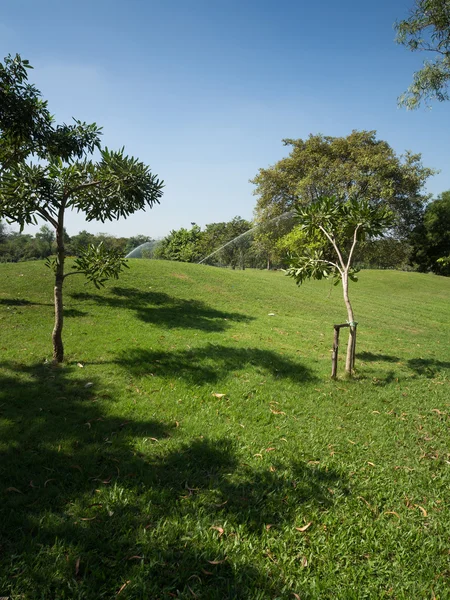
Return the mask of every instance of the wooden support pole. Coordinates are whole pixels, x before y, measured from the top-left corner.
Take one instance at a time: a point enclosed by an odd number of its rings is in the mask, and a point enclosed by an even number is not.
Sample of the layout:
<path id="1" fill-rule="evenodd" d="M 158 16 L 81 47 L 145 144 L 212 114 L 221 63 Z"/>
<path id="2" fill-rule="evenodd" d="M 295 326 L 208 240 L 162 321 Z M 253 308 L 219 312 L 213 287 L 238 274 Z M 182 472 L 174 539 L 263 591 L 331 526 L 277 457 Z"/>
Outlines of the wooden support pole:
<path id="1" fill-rule="evenodd" d="M 353 371 L 355 366 L 356 350 L 356 343 L 357 329 L 357 325 L 356 322 L 353 328 L 352 348 L 352 369 Z"/>
<path id="2" fill-rule="evenodd" d="M 337 376 L 338 356 L 339 340 L 340 326 L 338 325 L 334 325 L 334 335 L 332 355 L 332 368 L 331 376 L 334 380 Z"/>

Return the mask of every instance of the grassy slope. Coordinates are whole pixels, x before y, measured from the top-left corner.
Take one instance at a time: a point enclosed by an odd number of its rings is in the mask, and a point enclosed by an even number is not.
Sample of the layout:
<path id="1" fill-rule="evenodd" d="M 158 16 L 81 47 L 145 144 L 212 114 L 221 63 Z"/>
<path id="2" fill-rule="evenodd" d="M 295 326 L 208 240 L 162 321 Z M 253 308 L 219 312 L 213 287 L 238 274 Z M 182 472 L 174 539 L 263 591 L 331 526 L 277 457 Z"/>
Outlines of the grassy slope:
<path id="1" fill-rule="evenodd" d="M 131 261 L 131 270 L 100 293 L 73 276 L 66 281 L 65 366 L 57 369 L 44 362 L 51 357 L 52 287 L 50 274 L 41 263 L 0 266 L 0 594 L 32 598 L 114 598 L 187 598 L 344 598 L 449 598 L 450 522 L 448 492 L 450 481 L 449 416 L 450 279 L 415 274 L 367 271 L 352 289 L 359 330 L 356 381 L 329 381 L 332 324 L 346 319 L 339 290 L 326 283 L 310 283 L 299 289 L 279 273 L 219 270 L 207 267 L 151 261 Z"/>

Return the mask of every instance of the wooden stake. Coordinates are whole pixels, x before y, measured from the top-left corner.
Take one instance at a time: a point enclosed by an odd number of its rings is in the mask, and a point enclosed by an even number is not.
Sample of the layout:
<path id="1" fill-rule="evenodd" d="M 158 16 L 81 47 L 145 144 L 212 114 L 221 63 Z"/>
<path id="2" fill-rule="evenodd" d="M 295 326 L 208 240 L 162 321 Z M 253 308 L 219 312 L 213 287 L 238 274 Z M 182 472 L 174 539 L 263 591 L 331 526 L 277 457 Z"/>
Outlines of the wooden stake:
<path id="1" fill-rule="evenodd" d="M 353 329 L 353 338 L 352 343 L 353 341 L 352 350 L 352 369 L 353 371 L 355 366 L 356 350 L 356 340 L 357 330 L 357 326 L 356 323 Z"/>
<path id="2" fill-rule="evenodd" d="M 332 368 L 331 376 L 334 380 L 337 375 L 338 357 L 339 337 L 340 329 L 340 325 L 334 325 L 334 335 L 332 355 Z"/>

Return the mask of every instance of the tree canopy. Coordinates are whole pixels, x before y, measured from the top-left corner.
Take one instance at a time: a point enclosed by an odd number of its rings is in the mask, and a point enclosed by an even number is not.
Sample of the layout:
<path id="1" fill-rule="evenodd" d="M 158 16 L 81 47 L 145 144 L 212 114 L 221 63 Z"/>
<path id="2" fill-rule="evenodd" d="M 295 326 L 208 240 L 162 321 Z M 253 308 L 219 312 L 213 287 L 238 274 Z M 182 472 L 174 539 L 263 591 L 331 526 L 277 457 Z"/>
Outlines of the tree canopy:
<path id="1" fill-rule="evenodd" d="M 437 100 L 444 101 L 449 99 L 448 86 L 450 79 L 450 0 L 416 0 L 408 18 L 396 23 L 397 36 L 396 41 L 414 52 L 419 51 L 431 53 L 432 59 L 424 61 L 423 67 L 413 74 L 413 81 L 406 92 L 399 99 L 399 104 L 415 110 L 423 101 Z"/>
<path id="2" fill-rule="evenodd" d="M 337 196 L 342 202 L 352 198 L 366 199 L 372 206 L 385 205 L 393 212 L 395 219 L 394 225 L 399 234 L 407 232 L 419 221 L 423 206 L 428 197 L 423 190 L 426 179 L 435 172 L 421 164 L 421 155 L 408 152 L 400 158 L 386 141 L 378 140 L 375 131 L 355 131 L 345 138 L 311 134 L 307 139 L 284 139 L 283 144 L 292 148 L 289 155 L 270 167 L 261 169 L 252 181 L 256 187 L 254 192 L 258 197 L 255 213 L 257 222 L 266 222 L 270 219 L 293 209 L 298 205 L 306 205 L 324 196 Z"/>

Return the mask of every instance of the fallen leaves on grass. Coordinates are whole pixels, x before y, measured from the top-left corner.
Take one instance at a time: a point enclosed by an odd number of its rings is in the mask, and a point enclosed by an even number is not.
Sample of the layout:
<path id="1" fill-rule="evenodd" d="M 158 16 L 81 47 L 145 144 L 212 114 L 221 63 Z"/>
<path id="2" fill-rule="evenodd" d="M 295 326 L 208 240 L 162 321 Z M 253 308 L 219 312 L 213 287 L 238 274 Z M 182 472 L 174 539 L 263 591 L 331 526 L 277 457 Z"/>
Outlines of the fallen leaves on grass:
<path id="1" fill-rule="evenodd" d="M 425 517 L 429 516 L 427 515 L 427 511 L 423 507 L 419 505 L 415 505 L 415 507 L 419 508 L 419 509 L 422 513 L 424 517 Z"/>
<path id="2" fill-rule="evenodd" d="M 9 487 L 4 491 L 9 492 L 15 492 L 23 495 L 23 492 L 22 492 L 18 489 L 14 487 Z"/>
<path id="3" fill-rule="evenodd" d="M 273 409 L 274 408 L 270 408 L 270 412 L 277 415 L 286 415 L 286 413 L 282 411 L 278 411 Z"/>
<path id="4" fill-rule="evenodd" d="M 389 515 L 393 515 L 397 517 L 399 520 L 400 518 L 400 517 L 398 513 L 394 511 L 385 511 L 385 513 L 383 514 Z"/>
<path id="5" fill-rule="evenodd" d="M 220 399 L 226 396 L 226 394 L 222 393 L 212 393 L 212 396 L 217 398 Z"/>
<path id="6" fill-rule="evenodd" d="M 125 582 L 120 588 L 117 593 L 117 595 L 121 594 L 121 593 L 131 582 L 131 580 L 129 580 Z"/>
<path id="7" fill-rule="evenodd" d="M 213 565 L 217 565 L 222 564 L 226 562 L 227 558 L 220 560 L 212 560 L 214 561 L 207 560 L 208 563 Z"/>
<path id="8" fill-rule="evenodd" d="M 224 533 L 224 529 L 222 527 L 218 526 L 213 526 L 209 528 L 215 530 L 219 532 L 219 537 L 221 537 Z"/>
<path id="9" fill-rule="evenodd" d="M 308 522 L 307 524 L 301 527 L 297 527 L 295 528 L 297 531 L 304 532 L 312 525 L 312 522 Z"/>

